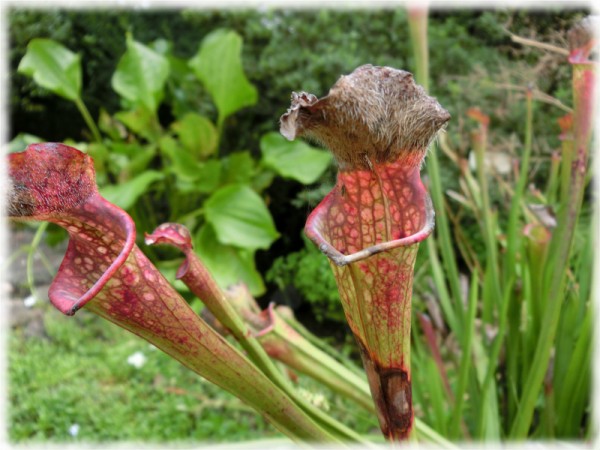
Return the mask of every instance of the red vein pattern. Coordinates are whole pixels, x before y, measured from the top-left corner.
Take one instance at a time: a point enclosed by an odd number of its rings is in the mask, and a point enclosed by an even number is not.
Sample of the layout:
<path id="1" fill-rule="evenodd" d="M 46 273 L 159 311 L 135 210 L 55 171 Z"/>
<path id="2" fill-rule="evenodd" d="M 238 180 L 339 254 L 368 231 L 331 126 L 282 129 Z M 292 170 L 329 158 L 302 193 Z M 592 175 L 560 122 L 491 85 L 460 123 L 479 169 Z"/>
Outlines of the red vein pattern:
<path id="1" fill-rule="evenodd" d="M 309 440 L 316 439 L 320 430 L 307 422 L 307 417 L 252 364 L 199 317 L 145 256 L 135 244 L 135 229 L 132 219 L 122 210 L 103 199 L 97 191 L 92 158 L 75 149 L 61 144 L 36 144 L 28 147 L 25 152 L 10 154 L 9 159 L 9 174 L 12 184 L 9 194 L 9 215 L 12 219 L 49 221 L 58 224 L 68 231 L 70 239 L 64 259 L 49 290 L 50 301 L 63 313 L 71 315 L 83 307 L 145 339 L 200 375 L 237 396 L 271 420 L 273 424 L 291 436 Z M 304 422 L 304 427 L 298 427 L 298 422 Z"/>
<path id="2" fill-rule="evenodd" d="M 390 439 L 406 439 L 410 433 L 413 421 L 411 398 L 410 351 L 411 303 L 413 272 L 419 242 L 431 232 L 431 213 L 428 197 L 420 179 L 418 164 L 408 164 L 404 161 L 371 165 L 370 169 L 340 172 L 334 189 L 311 214 L 306 225 L 306 234 L 321 247 L 330 246 L 343 255 L 348 256 L 367 249 L 365 256 L 353 262 L 339 264 L 340 259 L 330 260 L 338 285 L 346 317 L 360 347 L 383 433 Z M 377 247 L 384 243 L 389 246 L 384 249 Z"/>

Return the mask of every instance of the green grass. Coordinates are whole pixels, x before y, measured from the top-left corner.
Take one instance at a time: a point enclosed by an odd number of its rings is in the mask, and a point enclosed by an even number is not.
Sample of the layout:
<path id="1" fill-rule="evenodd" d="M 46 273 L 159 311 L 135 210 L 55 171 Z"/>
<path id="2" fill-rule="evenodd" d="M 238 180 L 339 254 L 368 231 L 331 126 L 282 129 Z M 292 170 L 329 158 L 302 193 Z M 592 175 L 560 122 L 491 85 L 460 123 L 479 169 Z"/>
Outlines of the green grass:
<path id="1" fill-rule="evenodd" d="M 8 436 L 13 443 L 133 441 L 164 442 L 168 441 L 231 442 L 261 439 L 279 439 L 284 437 L 261 417 L 235 397 L 199 377 L 144 341 L 83 310 L 73 317 L 63 316 L 48 304 L 34 306 L 44 309 L 44 329 L 47 337 L 26 337 L 21 329 L 14 330 L 8 339 L 9 383 Z M 301 376 L 298 386 L 321 403 L 322 407 L 360 433 L 368 433 L 377 429 L 377 420 L 348 401 L 333 394 L 309 379 Z M 142 352 L 146 358 L 145 364 L 139 369 L 127 363 L 127 358 L 136 352 Z M 69 434 L 69 427 L 79 424 L 79 433 L 75 438 Z"/>
<path id="2" fill-rule="evenodd" d="M 279 435 L 274 429 L 239 400 L 197 376 L 146 342 L 84 311 L 73 318 L 64 317 L 48 305 L 44 321 L 48 339 L 27 338 L 18 330 L 11 335 L 9 341 L 9 436 L 12 441 L 64 441 L 75 440 L 69 433 L 70 425 L 79 424 L 80 430 L 76 440 L 87 441 L 136 440 L 163 441 L 184 440 L 207 441 L 228 441 L 245 440 Z M 146 363 L 139 369 L 127 363 L 127 358 L 135 352 L 142 352 L 146 357 Z"/>

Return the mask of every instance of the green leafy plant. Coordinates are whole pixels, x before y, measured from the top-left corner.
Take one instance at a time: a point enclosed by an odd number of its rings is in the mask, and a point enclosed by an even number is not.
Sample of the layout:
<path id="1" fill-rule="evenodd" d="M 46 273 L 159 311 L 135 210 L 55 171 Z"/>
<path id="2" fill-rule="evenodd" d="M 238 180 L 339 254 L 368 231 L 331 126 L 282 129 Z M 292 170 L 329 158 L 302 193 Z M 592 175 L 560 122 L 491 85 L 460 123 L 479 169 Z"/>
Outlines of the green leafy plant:
<path id="1" fill-rule="evenodd" d="M 262 294 L 265 289 L 262 277 L 256 269 L 254 259 L 257 250 L 266 250 L 279 236 L 262 194 L 277 174 L 307 184 L 315 182 L 332 160 L 327 153 L 306 144 L 289 143 L 275 133 L 267 133 L 260 139 L 260 156 L 258 160 L 249 151 L 226 153 L 220 144 L 228 118 L 241 109 L 255 104 L 258 98 L 257 89 L 246 79 L 240 58 L 242 39 L 235 31 L 221 29 L 208 34 L 189 62 L 172 55 L 168 41 L 158 41 L 149 46 L 138 42 L 129 32 L 126 37 L 126 51 L 119 61 L 111 81 L 113 89 L 120 96 L 123 109 L 111 115 L 102 109 L 96 125 L 81 99 L 82 73 L 80 57 L 54 41 L 47 39 L 32 39 L 19 66 L 20 72 L 31 77 L 42 87 L 75 103 L 81 112 L 92 134 L 93 142 L 73 144 L 94 157 L 101 192 L 108 200 L 129 211 L 140 228 L 149 231 L 165 220 L 183 222 L 192 230 L 196 247 L 223 286 L 243 280 L 254 294 Z M 217 109 L 216 122 L 194 111 L 184 109 L 177 100 L 184 93 L 178 92 L 180 79 L 192 79 L 206 90 Z M 162 120 L 158 109 L 169 105 L 174 118 L 169 124 Z"/>
<path id="2" fill-rule="evenodd" d="M 312 243 L 305 242 L 305 247 L 301 250 L 276 259 L 266 275 L 266 280 L 275 283 L 285 297 L 286 289 L 293 287 L 300 294 L 302 298 L 311 304 L 315 317 L 318 321 L 329 320 L 344 323 L 345 317 L 341 305 L 336 283 L 327 261 Z"/>
<path id="3" fill-rule="evenodd" d="M 19 65 L 19 71 L 32 77 L 41 86 L 75 103 L 93 134 L 96 140 L 100 141 L 100 134 L 81 98 L 82 79 L 80 57 L 52 40 L 46 39 L 33 39 L 28 46 L 28 52 Z"/>

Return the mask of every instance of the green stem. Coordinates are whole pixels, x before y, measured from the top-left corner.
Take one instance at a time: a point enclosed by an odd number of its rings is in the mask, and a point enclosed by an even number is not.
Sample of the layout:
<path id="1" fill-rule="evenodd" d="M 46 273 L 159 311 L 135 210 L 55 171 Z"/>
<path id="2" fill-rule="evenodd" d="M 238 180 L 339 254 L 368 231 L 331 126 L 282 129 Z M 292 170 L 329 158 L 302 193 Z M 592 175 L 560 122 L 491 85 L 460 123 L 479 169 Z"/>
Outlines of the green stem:
<path id="1" fill-rule="evenodd" d="M 532 91 L 528 89 L 527 96 L 527 113 L 526 118 L 525 141 L 518 181 L 511 200 L 511 206 L 509 216 L 507 235 L 507 248 L 505 262 L 505 281 L 515 274 L 516 258 L 518 244 L 521 240 L 519 234 L 519 220 L 522 200 L 529 174 L 529 164 L 532 147 L 533 109 L 533 104 Z"/>
<path id="2" fill-rule="evenodd" d="M 375 413 L 375 407 L 367 381 L 342 365 L 342 364 L 313 345 L 284 321 L 272 307 L 269 307 L 270 321 L 267 332 L 260 334 L 257 338 L 264 348 L 277 349 L 276 353 L 283 355 L 277 358 L 296 371 L 305 374 L 327 386 L 332 390 L 356 402 L 368 411 Z"/>
<path id="3" fill-rule="evenodd" d="M 44 235 L 49 223 L 47 222 L 42 222 L 38 227 L 30 245 L 26 263 L 26 271 L 28 287 L 34 296 L 36 291 L 35 283 L 33 265 L 33 260 L 36 252 L 41 240 Z"/>
<path id="4" fill-rule="evenodd" d="M 423 86 L 427 92 L 429 89 L 429 68 L 428 35 L 428 11 L 426 6 L 424 7 L 417 7 L 409 8 L 408 13 L 409 29 L 415 62 L 415 78 L 417 82 Z"/>
<path id="5" fill-rule="evenodd" d="M 277 368 L 251 330 L 228 300 L 206 267 L 189 248 L 186 252 L 188 269 L 181 279 L 190 289 L 196 295 L 203 301 L 215 316 L 233 335 L 247 353 L 252 362 L 278 387 L 287 395 L 312 419 L 326 431 L 341 440 L 367 443 L 362 437 L 349 428 L 314 406 L 297 393 Z"/>
<path id="6" fill-rule="evenodd" d="M 316 336 L 311 332 L 292 316 L 292 317 L 282 315 L 285 322 L 289 325 L 309 342 L 317 348 L 336 360 L 336 361 L 355 374 L 363 378 L 365 374 L 363 369 L 358 367 L 350 358 L 344 355 L 337 349 L 333 347 L 324 340 Z M 371 399 L 370 394 L 369 397 Z"/>
<path id="7" fill-rule="evenodd" d="M 571 169 L 574 151 L 573 144 L 573 140 L 567 137 L 561 142 L 561 160 L 560 173 L 561 177 L 560 188 L 560 204 L 565 205 L 568 200 L 570 182 L 571 178 Z"/>
<path id="8" fill-rule="evenodd" d="M 471 368 L 470 362 L 472 357 L 472 341 L 474 330 L 474 325 L 477 308 L 478 290 L 478 279 L 477 274 L 472 274 L 469 296 L 469 303 L 466 327 L 464 331 L 464 335 L 462 349 L 462 354 L 459 372 L 456 395 L 456 403 L 452 415 L 451 424 L 452 436 L 455 440 L 459 437 L 461 417 L 468 380 L 468 376 Z"/>
<path id="9" fill-rule="evenodd" d="M 513 279 L 510 279 L 507 284 L 502 301 L 497 335 L 492 346 L 489 358 L 489 362 L 485 376 L 482 384 L 481 395 L 481 409 L 483 409 L 487 403 L 486 398 L 489 391 L 493 392 L 490 386 L 494 378 L 499 360 L 503 341 L 506 334 L 506 330 L 508 321 L 509 309 Z M 480 429 L 479 435 L 482 436 L 484 430 Z"/>
<path id="10" fill-rule="evenodd" d="M 436 234 L 439 241 L 443 264 L 446 272 L 446 276 L 459 314 L 458 318 L 459 324 L 463 323 L 462 292 L 460 286 L 460 281 L 448 220 L 444 213 L 444 200 L 438 159 L 435 145 L 431 145 L 426 165 L 430 183 L 429 188 L 435 210 L 439 212 L 436 218 Z M 429 79 L 428 38 L 427 33 L 428 18 L 426 8 L 409 10 L 409 27 L 415 62 L 415 80 L 428 91 Z M 428 237 L 428 253 L 433 266 L 437 258 L 436 240 L 433 235 Z M 454 332 L 460 328 L 453 328 Z"/>
<path id="11" fill-rule="evenodd" d="M 558 186 L 559 178 L 559 171 L 561 164 L 561 159 L 556 152 L 552 154 L 551 160 L 550 173 L 546 187 L 545 192 L 548 204 L 553 205 L 556 200 L 556 194 Z"/>
<path id="12" fill-rule="evenodd" d="M 415 419 L 415 428 L 417 432 L 417 438 L 421 440 L 432 443 L 441 448 L 444 448 L 450 450 L 458 450 L 459 447 L 453 444 L 449 441 L 444 438 L 438 433 L 423 422 L 416 418 Z"/>
<path id="13" fill-rule="evenodd" d="M 497 387 L 493 376 L 489 383 L 488 392 L 484 393 L 482 390 L 486 382 L 487 369 L 490 367 L 490 358 L 480 336 L 479 339 L 474 339 L 472 347 L 473 351 L 473 358 L 477 380 L 479 384 L 480 408 L 476 408 L 477 414 L 474 418 L 476 421 L 477 437 L 482 440 L 496 441 L 500 439 L 500 420 L 498 411 Z"/>
<path id="14" fill-rule="evenodd" d="M 483 223 L 483 231 L 486 250 L 486 275 L 485 279 L 484 300 L 487 307 L 484 309 L 489 313 L 483 317 L 488 323 L 492 322 L 493 317 L 492 313 L 494 305 L 499 306 L 502 296 L 498 264 L 497 241 L 495 234 L 495 221 L 492 212 L 484 160 L 487 142 L 487 126 L 482 125 L 481 130 L 476 136 L 474 144 L 474 149 L 476 157 L 476 165 L 478 181 L 480 188 L 482 217 Z M 490 301 L 489 297 L 490 293 L 494 298 Z"/>
<path id="15" fill-rule="evenodd" d="M 91 116 L 87 108 L 80 97 L 77 97 L 74 101 L 78 109 L 82 115 L 88 127 L 92 133 L 94 140 L 98 142 L 102 142 L 101 134 L 97 126 Z"/>
<path id="16" fill-rule="evenodd" d="M 556 392 L 556 398 L 557 410 L 560 419 L 556 421 L 557 433 L 562 437 L 577 435 L 581 422 L 582 415 L 585 410 L 586 400 L 588 397 L 590 387 L 589 380 L 591 370 L 590 361 L 592 353 L 591 344 L 592 322 L 594 315 L 589 307 L 587 313 L 580 326 L 579 335 L 577 342 L 572 352 L 568 371 L 561 386 L 560 391 Z"/>
<path id="17" fill-rule="evenodd" d="M 308 415 L 327 431 L 336 437 L 345 441 L 352 441 L 366 444 L 366 441 L 358 434 L 313 405 L 297 393 L 270 359 L 258 341 L 251 335 L 246 335 L 239 340 L 242 346 L 248 353 L 252 361 L 284 392 Z"/>
<path id="18" fill-rule="evenodd" d="M 526 380 L 518 411 L 512 425 L 510 436 L 516 439 L 525 439 L 530 427 L 538 395 L 549 364 L 565 292 L 566 276 L 569 265 L 573 240 L 583 198 L 592 130 L 593 97 L 590 93 L 593 87 L 593 69 L 587 64 L 574 64 L 573 78 L 575 111 L 574 116 L 574 144 L 575 156 L 571 169 L 571 177 L 567 200 L 559 217 L 558 226 L 553 235 L 549 251 L 550 259 L 546 267 L 544 296 L 546 300 L 546 310 L 544 315 L 535 353 L 531 365 L 531 369 Z"/>
<path id="19" fill-rule="evenodd" d="M 438 294 L 438 298 L 440 305 L 450 329 L 460 338 L 462 337 L 462 331 L 452 305 L 452 301 L 445 282 L 444 279 L 444 274 L 435 245 L 435 241 L 431 237 L 427 239 L 427 247 L 433 280 Z"/>

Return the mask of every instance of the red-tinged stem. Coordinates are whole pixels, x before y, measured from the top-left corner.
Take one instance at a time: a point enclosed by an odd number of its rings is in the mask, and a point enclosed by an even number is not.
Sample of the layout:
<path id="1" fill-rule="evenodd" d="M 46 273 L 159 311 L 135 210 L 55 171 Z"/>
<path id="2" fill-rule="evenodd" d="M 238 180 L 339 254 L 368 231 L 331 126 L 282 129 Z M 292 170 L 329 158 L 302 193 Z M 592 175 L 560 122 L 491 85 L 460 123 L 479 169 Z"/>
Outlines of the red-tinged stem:
<path id="1" fill-rule="evenodd" d="M 292 369 L 311 377 L 327 386 L 331 389 L 355 401 L 368 411 L 374 412 L 374 406 L 369 394 L 369 388 L 364 380 L 312 344 L 289 325 L 284 319 L 280 317 L 273 304 L 263 312 L 262 317 L 265 321 L 265 327 L 257 333 L 257 338 L 269 356 L 282 362 Z"/>
<path id="2" fill-rule="evenodd" d="M 145 236 L 145 242 L 150 245 L 157 244 L 165 244 L 177 247 L 185 254 L 186 258 L 177 270 L 176 277 L 186 284 L 195 295 L 199 297 L 219 322 L 239 340 L 243 341 L 244 335 L 249 335 L 249 331 L 228 301 L 224 293 L 206 267 L 194 253 L 190 232 L 185 226 L 175 223 L 166 223 L 161 225 L 151 234 Z"/>
<path id="3" fill-rule="evenodd" d="M 431 320 L 426 314 L 419 314 L 418 318 L 424 333 L 435 363 L 438 369 L 446 391 L 449 398 L 454 402 L 454 396 L 449 383 L 447 372 L 444 365 L 434 331 Z"/>
<path id="4" fill-rule="evenodd" d="M 191 237 L 188 230 L 183 225 L 172 223 L 161 224 L 152 234 L 146 236 L 146 244 L 166 244 L 174 246 L 183 251 L 186 257 L 177 272 L 176 277 L 184 282 L 194 294 L 200 298 L 215 317 L 237 339 L 251 359 L 264 374 L 284 392 L 312 419 L 329 433 L 344 441 L 365 442 L 359 435 L 313 406 L 300 396 L 296 392 L 286 381 L 269 358 L 268 350 L 265 350 L 255 335 L 261 330 L 268 328 L 273 321 L 263 315 L 255 314 L 251 311 L 255 305 L 252 298 L 246 298 L 247 310 L 243 317 L 238 312 L 220 288 L 206 267 L 193 251 Z M 234 295 L 244 297 L 249 294 L 246 290 Z"/>
<path id="5" fill-rule="evenodd" d="M 568 189 L 566 203 L 559 215 L 557 228 L 553 233 L 548 252 L 548 262 L 545 269 L 543 298 L 545 302 L 545 310 L 535 352 L 519 404 L 519 408 L 510 431 L 510 437 L 517 439 L 524 439 L 528 433 L 536 404 L 536 398 L 540 391 L 549 363 L 558 324 L 564 294 L 566 274 L 568 268 L 575 228 L 581 208 L 584 192 L 594 114 L 595 64 L 589 57 L 595 42 L 591 20 L 586 19 L 573 27 L 569 34 L 571 50 L 569 61 L 572 65 L 573 77 L 574 110 L 573 119 L 573 148 L 574 152 Z"/>
<path id="6" fill-rule="evenodd" d="M 282 362 L 288 366 L 321 382 L 333 390 L 354 400 L 369 411 L 374 411 L 373 401 L 369 396 L 369 388 L 362 379 L 315 346 L 286 323 L 272 306 L 261 313 L 258 306 L 248 291 L 242 286 L 236 286 L 223 293 L 206 268 L 192 250 L 191 237 L 183 225 L 168 223 L 160 226 L 150 235 L 146 235 L 146 242 L 150 244 L 162 243 L 176 246 L 185 253 L 186 257 L 176 274 L 207 306 L 221 323 L 228 324 L 227 328 L 238 340 L 256 364 L 287 393 L 289 388 L 273 365 L 264 359 L 260 346 L 267 352 L 269 356 Z M 349 432 L 346 427 L 339 427 L 325 420 L 324 426 L 332 428 L 332 432 L 344 439 L 361 440 L 358 436 Z M 429 439 L 448 445 L 442 438 L 419 421 L 416 428 Z M 306 402 L 297 399 L 302 407 L 307 407 Z M 308 408 L 309 415 L 315 414 L 314 408 Z M 315 419 L 320 422 L 323 418 L 317 413 Z M 292 389 L 289 393 L 292 398 L 296 398 Z M 239 315 L 245 323 L 239 324 Z M 230 312 L 232 307 L 236 313 Z M 255 346 L 260 343 L 259 349 Z"/>

